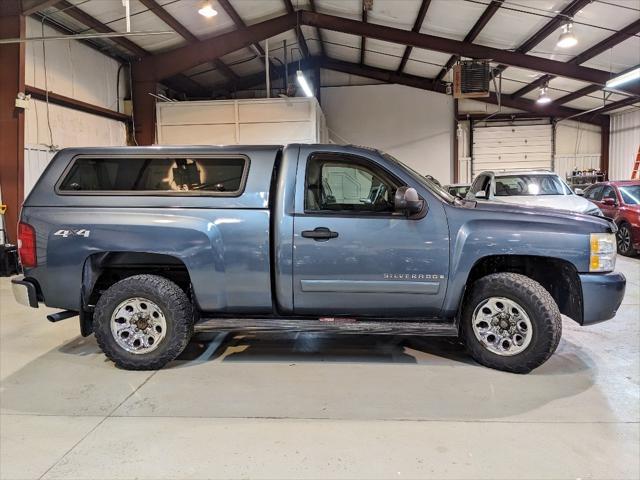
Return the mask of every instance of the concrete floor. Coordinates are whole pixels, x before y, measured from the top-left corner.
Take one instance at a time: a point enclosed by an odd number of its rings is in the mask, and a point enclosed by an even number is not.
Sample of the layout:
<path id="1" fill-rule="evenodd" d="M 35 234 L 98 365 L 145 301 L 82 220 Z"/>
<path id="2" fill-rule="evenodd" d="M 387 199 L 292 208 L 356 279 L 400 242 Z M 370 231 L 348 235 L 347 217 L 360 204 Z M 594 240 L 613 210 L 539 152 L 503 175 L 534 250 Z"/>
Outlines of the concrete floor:
<path id="1" fill-rule="evenodd" d="M 171 367 L 157 372 L 129 372 L 116 369 L 99 351 L 93 338 L 79 338 L 76 319 L 50 325 L 41 312 L 21 307 L 13 301 L 7 279 L 0 279 L 0 475 L 2 479 L 34 478 L 59 479 L 348 478 L 468 478 L 505 479 L 640 478 L 640 260 L 619 258 L 618 267 L 628 278 L 627 294 L 615 320 L 584 328 L 565 318 L 563 338 L 555 355 L 543 366 L 525 377 L 499 372 L 475 365 L 460 348 L 438 339 L 401 340 L 385 337 L 331 337 L 313 335 L 199 336 Z"/>

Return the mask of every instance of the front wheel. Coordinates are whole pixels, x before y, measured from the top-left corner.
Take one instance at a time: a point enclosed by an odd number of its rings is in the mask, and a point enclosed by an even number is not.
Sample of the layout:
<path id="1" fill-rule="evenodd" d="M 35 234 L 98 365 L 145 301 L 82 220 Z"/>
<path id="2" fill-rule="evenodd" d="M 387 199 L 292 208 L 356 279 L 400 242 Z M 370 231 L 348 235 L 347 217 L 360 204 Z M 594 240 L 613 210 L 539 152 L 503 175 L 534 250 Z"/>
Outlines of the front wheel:
<path id="1" fill-rule="evenodd" d="M 631 256 L 635 253 L 633 248 L 632 241 L 632 237 L 631 230 L 629 224 L 624 223 L 619 226 L 616 236 L 618 252 L 622 255 L 627 256 Z"/>
<path id="2" fill-rule="evenodd" d="M 156 275 L 136 275 L 117 282 L 104 292 L 96 304 L 94 316 L 94 330 L 97 341 L 106 356 L 119 367 L 131 370 L 153 370 L 161 368 L 180 354 L 188 344 L 193 331 L 193 310 L 191 302 L 183 290 L 170 280 Z"/>
<path id="3" fill-rule="evenodd" d="M 475 360 L 481 364 L 491 368 L 516 373 L 527 373 L 541 365 L 551 356 L 558 346 L 562 331 L 561 315 L 557 305 L 547 290 L 537 282 L 523 275 L 512 273 L 498 273 L 485 276 L 474 283 L 462 311 L 462 335 L 468 349 Z"/>

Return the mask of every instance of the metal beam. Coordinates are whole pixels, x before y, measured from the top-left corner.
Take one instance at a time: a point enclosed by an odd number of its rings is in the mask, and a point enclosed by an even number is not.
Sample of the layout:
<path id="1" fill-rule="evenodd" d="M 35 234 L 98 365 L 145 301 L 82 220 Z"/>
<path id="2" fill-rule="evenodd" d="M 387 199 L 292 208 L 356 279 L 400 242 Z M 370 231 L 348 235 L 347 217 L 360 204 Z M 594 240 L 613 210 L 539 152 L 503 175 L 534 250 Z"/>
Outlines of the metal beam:
<path id="1" fill-rule="evenodd" d="M 570 102 L 574 100 L 591 94 L 601 89 L 602 87 L 598 85 L 590 85 L 575 92 L 566 95 L 558 99 L 553 102 L 557 105 L 559 105 Z"/>
<path id="2" fill-rule="evenodd" d="M 95 105 L 52 92 L 48 92 L 48 100 L 50 103 L 62 106 L 76 110 L 107 118 L 124 122 L 132 120 L 129 115 Z M 43 101 L 47 101 L 47 91 L 30 85 L 25 85 L 25 93 L 30 94 L 35 99 Z"/>
<path id="3" fill-rule="evenodd" d="M 432 0 L 422 0 L 414 25 L 412 29 L 413 32 L 419 33 L 423 25 L 426 14 Z M 398 68 L 398 73 L 402 73 L 407 63 L 412 51 L 413 47 L 411 46 L 407 46 L 404 52 Z"/>
<path id="4" fill-rule="evenodd" d="M 132 76 L 133 80 L 132 89 L 132 97 L 134 113 L 133 119 L 134 137 L 136 145 L 151 145 L 155 143 L 156 107 L 155 109 L 156 99 L 152 95 L 157 93 L 157 83 L 155 80 L 147 81 L 140 79 L 139 64 L 134 64 L 132 70 Z"/>
<path id="5" fill-rule="evenodd" d="M 369 78 L 388 83 L 394 83 L 425 90 L 438 92 L 442 93 L 446 93 L 446 85 L 434 82 L 434 80 L 422 77 L 385 69 L 352 63 L 329 58 L 322 58 L 320 61 L 321 68 L 364 77 Z"/>
<path id="6" fill-rule="evenodd" d="M 243 29 L 236 30 L 166 52 L 140 59 L 136 64 L 142 80 L 150 80 L 154 79 L 159 81 L 185 71 L 198 65 L 212 61 L 225 55 L 256 43 L 260 41 L 280 34 L 295 27 L 296 23 L 296 14 L 287 14 L 251 26 Z"/>
<path id="7" fill-rule="evenodd" d="M 258 85 L 264 83 L 264 72 L 258 72 L 247 76 L 242 77 L 236 82 L 229 82 L 222 86 L 217 87 L 212 94 L 213 98 L 228 97 L 230 92 L 246 89 L 249 89 Z M 291 71 L 297 70 L 299 63 L 302 70 L 308 70 L 312 69 L 316 70 L 319 64 L 319 57 L 310 56 L 299 61 L 297 60 L 289 62 L 287 68 Z M 278 65 L 278 74 L 284 76 L 284 66 Z"/>
<path id="8" fill-rule="evenodd" d="M 296 36 L 298 40 L 298 45 L 302 52 L 304 57 L 309 57 L 309 49 L 302 31 L 300 25 L 300 21 L 296 22 L 295 30 Z M 288 14 L 296 14 L 296 11 L 293 6 L 291 0 L 283 0 L 286 9 Z"/>
<path id="9" fill-rule="evenodd" d="M 22 13 L 24 16 L 28 16 L 60 3 L 61 0 L 22 0 Z"/>
<path id="10" fill-rule="evenodd" d="M 24 92 L 25 78 L 25 43 L 8 43 L 0 45 L 0 56 L 2 63 L 0 70 L 0 186 L 2 197 L 2 203 L 8 205 L 4 217 L 4 226 L 9 241 L 14 243 L 18 240 L 16 233 L 20 207 L 24 196 L 24 139 L 25 117 L 23 110 L 15 107 L 15 100 L 18 92 Z M 0 38 L 23 38 L 26 34 L 25 20 L 19 0 L 1 0 L 0 5 Z"/>
<path id="11" fill-rule="evenodd" d="M 374 79 L 389 83 L 395 83 L 425 90 L 446 93 L 446 85 L 432 79 L 366 66 L 332 59 L 324 58 L 319 65 L 323 68 Z M 501 101 L 503 106 L 531 112 L 540 116 L 567 117 L 584 113 L 583 111 L 551 104 L 544 105 L 525 99 L 517 99 L 513 100 L 503 95 Z M 496 95 L 493 91 L 490 96 L 485 98 L 475 98 L 475 100 L 498 105 L 498 100 Z M 589 123 L 600 124 L 601 116 L 595 115 L 586 120 Z"/>
<path id="12" fill-rule="evenodd" d="M 605 178 L 609 180 L 608 174 L 610 159 L 609 160 L 610 140 L 610 116 L 603 116 L 601 123 L 601 146 L 600 167 L 603 172 L 605 172 Z"/>
<path id="13" fill-rule="evenodd" d="M 229 17 L 231 18 L 238 29 L 246 29 L 247 25 L 234 8 L 230 3 L 229 0 L 218 0 L 219 5 L 223 8 Z M 260 56 L 265 57 L 265 51 L 257 41 L 253 46 Z"/>
<path id="14" fill-rule="evenodd" d="M 365 61 L 366 36 L 361 36 L 360 49 L 360 59 L 359 63 L 364 65 Z M 361 8 L 362 10 L 361 15 L 361 19 L 363 23 L 367 23 L 368 15 L 368 11 L 366 7 L 365 0 L 361 0 Z"/>
<path id="15" fill-rule="evenodd" d="M 493 0 L 487 7 L 464 39 L 465 42 L 473 42 L 482 30 L 499 9 L 504 0 Z M 457 56 L 451 56 L 443 68 L 436 77 L 437 81 L 442 81 L 447 73 L 454 65 L 457 59 Z"/>
<path id="16" fill-rule="evenodd" d="M 566 63 L 516 52 L 445 38 L 428 35 L 370 23 L 364 24 L 360 21 L 324 14 L 302 11 L 302 23 L 308 25 L 359 36 L 364 35 L 384 41 L 409 45 L 414 47 L 443 52 L 473 58 L 490 58 L 501 63 L 513 66 L 530 69 L 592 83 L 604 85 L 611 75 L 607 72 L 587 67 L 570 65 Z"/>
<path id="17" fill-rule="evenodd" d="M 322 56 L 326 56 L 323 34 L 321 29 L 318 28 L 316 29 L 319 41 L 319 44 Z M 310 9 L 313 13 L 317 11 L 315 0 L 309 0 Z"/>
<path id="18" fill-rule="evenodd" d="M 590 4 L 593 0 L 573 0 L 571 3 L 533 35 L 516 49 L 517 52 L 522 53 L 526 53 L 536 46 L 554 32 L 576 14 L 585 7 Z"/>
<path id="19" fill-rule="evenodd" d="M 99 21 L 79 8 L 75 6 L 66 0 L 61 0 L 58 4 L 58 8 L 64 9 L 64 13 L 93 30 L 100 33 L 112 33 L 116 31 Z M 108 40 L 113 41 L 138 57 L 144 57 L 150 54 L 149 52 L 125 37 L 113 37 Z"/>
<path id="20" fill-rule="evenodd" d="M 104 24 L 74 5 L 65 0 L 61 0 L 58 4 L 58 8 L 63 9 L 65 14 L 70 16 L 79 22 L 100 33 L 112 33 L 116 31 Z M 164 82 L 166 84 L 175 90 L 191 94 L 201 94 L 204 88 L 193 80 L 181 73 L 185 70 L 176 73 L 176 77 Z M 152 57 L 151 53 L 125 37 L 113 37 L 109 39 L 129 51 L 137 58 Z"/>
<path id="21" fill-rule="evenodd" d="M 601 115 L 623 107 L 632 105 L 636 103 L 640 104 L 640 98 L 633 97 L 629 97 L 624 99 L 610 103 L 596 110 L 590 111 L 587 116 L 597 115 Z"/>
<path id="22" fill-rule="evenodd" d="M 195 43 L 200 40 L 183 25 L 165 9 L 154 0 L 140 0 L 147 8 L 189 43 Z M 220 70 L 227 79 L 232 80 L 238 80 L 239 77 L 220 59 L 216 59 L 213 63 L 216 69 Z"/>
<path id="23" fill-rule="evenodd" d="M 568 64 L 577 65 L 581 64 L 622 42 L 632 37 L 640 32 L 640 19 L 636 21 L 581 53 L 567 62 Z M 514 98 L 524 95 L 546 84 L 555 77 L 551 75 L 544 75 L 510 95 Z"/>
<path id="24" fill-rule="evenodd" d="M 573 0 L 572 2 L 539 30 L 535 33 L 515 50 L 518 53 L 526 53 L 540 43 L 564 23 L 566 22 L 582 9 L 594 0 Z M 509 66 L 504 64 L 494 68 L 494 75 L 497 75 L 505 70 Z"/>

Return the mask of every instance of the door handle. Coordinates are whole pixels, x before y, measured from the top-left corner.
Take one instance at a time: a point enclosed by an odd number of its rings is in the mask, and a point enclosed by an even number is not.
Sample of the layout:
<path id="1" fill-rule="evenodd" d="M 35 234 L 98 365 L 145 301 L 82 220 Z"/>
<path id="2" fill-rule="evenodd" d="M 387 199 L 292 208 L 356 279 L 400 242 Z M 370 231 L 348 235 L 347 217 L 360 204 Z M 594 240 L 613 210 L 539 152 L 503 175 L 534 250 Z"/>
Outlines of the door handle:
<path id="1" fill-rule="evenodd" d="M 302 237 L 307 238 L 311 238 L 317 241 L 325 241 L 334 238 L 338 238 L 338 232 L 334 232 L 329 229 L 325 227 L 318 227 L 313 230 L 306 230 L 301 233 Z"/>

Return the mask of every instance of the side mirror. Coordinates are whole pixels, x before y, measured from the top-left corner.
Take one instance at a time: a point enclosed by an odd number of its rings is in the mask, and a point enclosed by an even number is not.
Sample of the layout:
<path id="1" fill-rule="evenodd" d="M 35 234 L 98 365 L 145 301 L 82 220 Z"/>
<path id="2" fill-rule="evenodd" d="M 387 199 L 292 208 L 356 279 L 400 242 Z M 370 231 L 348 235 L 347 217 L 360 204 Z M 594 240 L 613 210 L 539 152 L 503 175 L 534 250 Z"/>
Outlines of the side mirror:
<path id="1" fill-rule="evenodd" d="M 475 198 L 478 199 L 486 199 L 487 197 L 486 192 L 482 190 L 475 193 Z"/>
<path id="2" fill-rule="evenodd" d="M 414 214 L 420 212 L 423 207 L 423 202 L 419 197 L 416 190 L 411 187 L 403 187 L 405 186 L 397 188 L 394 199 L 394 206 L 395 210 L 405 212 L 408 214 Z"/>
<path id="3" fill-rule="evenodd" d="M 574 191 L 574 192 L 576 195 L 583 196 L 584 194 L 584 193 L 583 189 L 579 188 L 575 188 Z"/>
<path id="4" fill-rule="evenodd" d="M 607 206 L 616 206 L 616 202 L 615 199 L 611 198 L 604 198 L 602 201 L 603 204 Z"/>

